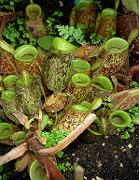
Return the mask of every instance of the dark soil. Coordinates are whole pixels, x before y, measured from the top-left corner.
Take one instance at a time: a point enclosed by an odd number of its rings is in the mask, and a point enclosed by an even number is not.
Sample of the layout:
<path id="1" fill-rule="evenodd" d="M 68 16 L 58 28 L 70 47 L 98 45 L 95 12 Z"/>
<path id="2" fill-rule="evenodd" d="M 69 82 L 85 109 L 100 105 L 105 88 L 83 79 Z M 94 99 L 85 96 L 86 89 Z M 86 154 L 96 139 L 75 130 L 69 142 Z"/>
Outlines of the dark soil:
<path id="1" fill-rule="evenodd" d="M 102 137 L 91 137 L 87 132 L 83 134 L 65 151 L 65 155 L 64 162 L 69 161 L 72 165 L 76 162 L 80 165 L 85 169 L 85 173 L 84 180 L 103 180 L 101 179 L 108 180 L 135 180 L 139 179 L 139 129 L 135 129 L 137 130 L 131 135 L 130 139 L 126 140 L 122 140 L 118 137 L 116 136 Z M 69 173 L 65 173 L 66 180 L 71 180 L 73 176 Z M 75 154 L 74 156 L 73 158 L 73 154 Z"/>

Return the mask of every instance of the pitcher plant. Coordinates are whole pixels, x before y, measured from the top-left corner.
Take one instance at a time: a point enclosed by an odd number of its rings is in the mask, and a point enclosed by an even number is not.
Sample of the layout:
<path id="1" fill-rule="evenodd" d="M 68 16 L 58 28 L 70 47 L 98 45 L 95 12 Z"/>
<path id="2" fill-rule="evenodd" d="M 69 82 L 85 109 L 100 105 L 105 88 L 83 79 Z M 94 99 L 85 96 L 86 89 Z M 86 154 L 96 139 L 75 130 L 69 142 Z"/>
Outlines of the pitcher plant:
<path id="1" fill-rule="evenodd" d="M 16 73 L 21 71 L 26 70 L 34 74 L 39 74 L 41 70 L 41 58 L 37 50 L 34 46 L 30 45 L 23 45 L 17 48 L 16 50 L 11 47 L 6 41 L 2 40 L 0 40 L 0 47 L 7 52 L 11 54 L 9 57 L 12 55 L 13 61 L 12 59 L 13 63 L 11 65 L 14 70 L 16 70 Z M 10 60 L 9 61 L 10 63 Z"/>
<path id="2" fill-rule="evenodd" d="M 45 26 L 43 22 L 42 14 L 42 10 L 40 6 L 37 4 L 33 3 L 33 0 L 30 0 L 30 4 L 28 6 L 27 4 L 26 10 L 26 14 L 28 19 L 26 21 L 26 28 L 30 31 L 32 35 L 36 37 L 40 37 L 45 35 L 47 31 Z"/>
<path id="3" fill-rule="evenodd" d="M 70 26 L 75 26 L 80 28 L 87 34 L 89 34 L 93 32 L 95 27 L 96 15 L 96 7 L 95 3 L 91 0 L 80 0 L 75 6 L 72 10 L 70 17 Z"/>
<path id="4" fill-rule="evenodd" d="M 96 25 L 95 32 L 101 36 L 103 38 L 108 38 L 108 39 L 112 37 L 116 34 L 117 28 L 117 11 L 111 8 L 105 8 L 98 17 L 96 23 Z"/>
<path id="5" fill-rule="evenodd" d="M 123 13 L 118 15 L 118 26 L 117 24 L 119 34 L 124 38 L 127 40 L 128 37 L 130 33 L 133 29 L 138 28 L 139 18 L 139 13 L 138 4 L 139 4 L 138 0 L 133 1 L 131 0 L 122 0 L 123 10 L 124 8 Z M 138 36 L 135 40 L 136 44 L 137 43 L 139 42 L 139 38 Z"/>
<path id="6" fill-rule="evenodd" d="M 91 66 L 95 66 L 96 62 L 98 65 L 98 70 L 97 68 L 96 73 L 101 73 L 109 76 L 116 73 L 116 72 L 120 71 L 122 67 L 128 64 L 128 51 L 129 43 L 125 40 L 121 38 L 117 37 L 113 37 L 106 42 L 104 46 L 104 51 L 103 53 L 98 60 Z M 98 63 L 99 61 L 99 65 Z"/>

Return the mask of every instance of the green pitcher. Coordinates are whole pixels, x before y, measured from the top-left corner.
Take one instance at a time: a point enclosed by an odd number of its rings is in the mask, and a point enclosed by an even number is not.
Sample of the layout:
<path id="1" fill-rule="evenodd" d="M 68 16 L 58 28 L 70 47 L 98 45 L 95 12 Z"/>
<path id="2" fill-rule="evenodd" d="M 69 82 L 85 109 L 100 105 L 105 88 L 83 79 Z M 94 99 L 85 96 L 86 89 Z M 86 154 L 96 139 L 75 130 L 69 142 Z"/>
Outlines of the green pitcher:
<path id="1" fill-rule="evenodd" d="M 117 37 L 113 37 L 106 42 L 104 46 L 104 51 L 100 57 L 98 59 L 92 66 L 93 68 L 96 64 L 97 62 L 98 66 L 97 68 L 98 68 L 95 72 L 95 73 L 99 73 L 104 75 L 109 76 L 121 70 L 121 68 L 127 64 L 128 64 L 128 51 L 129 43 L 125 40 L 123 38 Z"/>
<path id="2" fill-rule="evenodd" d="M 4 40 L 0 40 L 0 47 L 4 50 L 12 55 L 14 64 L 16 66 L 12 67 L 14 68 L 19 72 L 24 71 L 22 70 L 26 70 L 32 73 L 33 74 L 39 74 L 41 69 L 41 59 L 40 55 L 35 47 L 31 45 L 23 45 L 19 47 L 15 50 L 5 41 Z"/>
<path id="3" fill-rule="evenodd" d="M 91 0 L 80 0 L 75 6 L 72 10 L 72 12 L 70 16 L 70 26 L 75 26 L 80 28 L 87 34 L 89 34 L 93 32 L 95 27 L 96 15 L 96 7 L 95 3 Z"/>

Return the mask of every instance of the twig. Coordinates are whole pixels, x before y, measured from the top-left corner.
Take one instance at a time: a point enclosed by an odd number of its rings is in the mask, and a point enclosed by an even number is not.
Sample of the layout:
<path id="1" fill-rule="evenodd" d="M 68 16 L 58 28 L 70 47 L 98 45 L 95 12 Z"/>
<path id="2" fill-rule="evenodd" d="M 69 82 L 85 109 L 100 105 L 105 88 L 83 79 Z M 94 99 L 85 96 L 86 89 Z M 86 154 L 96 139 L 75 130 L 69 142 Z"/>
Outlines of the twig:
<path id="1" fill-rule="evenodd" d="M 76 165 L 78 166 L 75 166 L 74 175 L 74 180 L 84 180 L 84 167 L 83 169 L 80 165 Z"/>
<path id="2" fill-rule="evenodd" d="M 0 156 L 0 165 L 2 165 L 9 162 L 10 161 L 11 161 L 20 157 L 25 153 L 28 149 L 27 143 L 24 143 L 20 145 L 19 146 L 14 148 L 3 156 Z"/>
<path id="3" fill-rule="evenodd" d="M 46 173 L 47 175 L 47 179 L 50 180 L 65 180 L 65 179 L 58 169 L 57 168 L 55 164 L 50 160 L 47 154 L 43 155 L 37 152 L 43 147 L 39 142 L 36 137 L 36 135 L 33 131 L 30 135 L 31 135 L 30 139 L 29 137 L 27 141 L 28 145 L 33 152 L 36 157 L 39 161 L 42 167 Z"/>
<path id="4" fill-rule="evenodd" d="M 20 123 L 21 124 L 24 126 L 28 121 L 28 117 L 25 115 L 20 111 L 15 111 L 17 112 L 12 113 L 18 120 Z"/>

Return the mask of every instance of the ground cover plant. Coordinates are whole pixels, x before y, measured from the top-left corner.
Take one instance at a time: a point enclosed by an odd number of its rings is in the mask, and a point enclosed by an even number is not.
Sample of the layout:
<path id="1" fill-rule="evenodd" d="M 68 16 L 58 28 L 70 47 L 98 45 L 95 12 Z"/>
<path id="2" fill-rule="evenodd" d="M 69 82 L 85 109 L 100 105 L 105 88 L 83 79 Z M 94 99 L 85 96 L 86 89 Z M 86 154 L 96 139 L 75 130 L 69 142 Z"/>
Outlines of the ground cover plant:
<path id="1" fill-rule="evenodd" d="M 138 18 L 130 21 L 130 32 L 124 28 L 124 24 L 119 24 L 123 19 L 124 15 L 134 15 L 138 17 L 138 12 L 136 8 L 138 1 L 133 5 L 129 0 L 128 4 L 124 1 L 116 1 L 110 6 L 104 7 L 102 1 L 80 1 L 72 4 L 71 12 L 68 16 L 69 20 L 66 25 L 60 20 L 65 16 L 64 12 L 57 9 L 48 16 L 46 16 L 43 6 L 37 2 L 29 1 L 25 6 L 22 12 L 16 12 L 16 3 L 22 3 L 22 1 L 14 1 L 13 8 L 14 12 L 1 12 L 0 17 L 2 21 L 1 25 L 0 54 L 0 139 L 1 147 L 7 147 L 7 152 L 1 152 L 0 161 L 0 179 L 8 179 L 12 178 L 11 167 L 10 163 L 14 162 L 14 168 L 16 172 L 23 172 L 22 178 L 34 180 L 45 179 L 53 180 L 72 179 L 77 179 L 92 178 L 97 179 L 101 178 L 98 173 L 104 178 L 108 179 L 109 174 L 103 172 L 103 166 L 104 160 L 112 163 L 113 157 L 118 157 L 114 167 L 117 168 L 123 152 L 127 152 L 127 157 L 124 156 L 123 163 L 130 158 L 133 164 L 132 155 L 128 154 L 134 145 L 137 151 L 136 139 L 132 138 L 139 135 L 137 133 L 139 122 L 139 89 L 138 36 L 139 32 L 138 27 Z M 88 159 L 93 159 L 99 170 L 88 170 L 86 165 L 95 167 L 89 164 L 92 160 L 87 163 L 84 154 L 86 154 Z M 10 1 L 2 2 L 2 11 L 10 10 Z M 101 146 L 106 146 L 109 159 L 105 159 L 101 150 Z M 124 141 L 126 148 L 121 149 L 121 155 L 119 144 L 114 145 L 112 139 L 120 144 Z M 110 178 L 117 178 L 114 171 Z M 65 2 L 61 3 L 59 8 L 63 7 Z M 113 156 L 109 155 L 109 148 Z M 99 152 L 103 158 L 98 157 Z M 123 167 L 122 161 L 119 167 Z M 136 162 L 134 167 L 138 167 Z"/>

